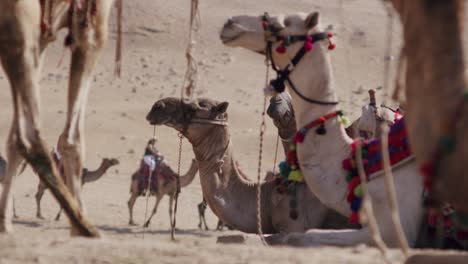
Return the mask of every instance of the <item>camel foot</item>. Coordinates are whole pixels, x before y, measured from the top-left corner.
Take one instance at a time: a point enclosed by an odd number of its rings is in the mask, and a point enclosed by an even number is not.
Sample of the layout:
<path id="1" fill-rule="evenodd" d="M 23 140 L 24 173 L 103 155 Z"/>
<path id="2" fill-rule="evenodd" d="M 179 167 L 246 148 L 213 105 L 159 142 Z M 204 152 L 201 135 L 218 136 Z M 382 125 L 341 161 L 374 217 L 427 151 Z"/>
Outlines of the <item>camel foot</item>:
<path id="1" fill-rule="evenodd" d="M 55 217 L 55 221 L 59 221 L 60 219 L 60 215 L 58 215 Z"/>
<path id="2" fill-rule="evenodd" d="M 202 229 L 202 225 L 200 223 L 198 226 L 199 229 Z"/>
<path id="3" fill-rule="evenodd" d="M 37 214 L 36 217 L 37 218 L 42 220 L 46 219 L 40 214 Z"/>
<path id="4" fill-rule="evenodd" d="M 131 222 L 130 220 L 128 224 L 131 226 L 137 226 L 138 224 L 131 220 Z"/>
<path id="5" fill-rule="evenodd" d="M 5 221 L 1 221 L 0 224 L 0 233 L 11 233 L 13 232 L 13 228 L 11 223 L 6 223 Z"/>
<path id="6" fill-rule="evenodd" d="M 148 221 L 144 223 L 146 224 L 143 225 L 143 227 L 147 228 L 149 226 L 150 222 Z"/>
<path id="7" fill-rule="evenodd" d="M 20 217 L 18 215 L 14 214 L 13 217 L 14 219 L 18 219 Z"/>

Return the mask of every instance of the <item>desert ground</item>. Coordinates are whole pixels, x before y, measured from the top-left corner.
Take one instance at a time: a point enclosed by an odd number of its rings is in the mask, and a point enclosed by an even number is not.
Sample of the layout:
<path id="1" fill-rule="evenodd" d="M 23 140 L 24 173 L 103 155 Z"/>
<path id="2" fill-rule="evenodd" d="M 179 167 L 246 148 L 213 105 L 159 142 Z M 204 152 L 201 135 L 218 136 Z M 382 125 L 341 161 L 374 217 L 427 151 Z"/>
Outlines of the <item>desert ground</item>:
<path id="1" fill-rule="evenodd" d="M 36 219 L 34 196 L 39 178 L 29 169 L 15 181 L 15 196 L 18 218 L 14 220 L 14 233 L 0 235 L 0 263 L 291 263 L 384 263 L 378 251 L 362 245 L 345 249 L 329 247 L 309 248 L 265 247 L 252 235 L 244 245 L 216 244 L 217 236 L 241 234 L 237 231 L 199 231 L 197 205 L 203 198 L 198 177 L 180 195 L 177 223 L 176 242 L 171 242 L 167 198 L 163 201 L 149 228 L 142 229 L 146 199 L 138 198 L 134 213 L 138 226 L 128 226 L 128 205 L 130 176 L 138 167 L 146 141 L 153 136 L 153 128 L 144 118 L 155 100 L 169 96 L 179 96 L 184 75 L 190 1 L 137 0 L 124 2 L 124 19 L 123 72 L 120 80 L 113 76 L 116 20 L 112 16 L 110 39 L 95 72 L 87 109 L 85 166 L 91 169 L 97 167 L 103 157 L 114 157 L 120 159 L 120 165 L 114 167 L 99 181 L 84 186 L 83 193 L 88 216 L 100 230 L 104 238 L 94 240 L 69 237 L 68 222 L 64 216 L 59 222 L 53 220 L 59 206 L 48 192 L 43 199 L 44 220 Z M 395 66 L 401 41 L 401 30 L 396 17 L 391 54 L 385 54 L 387 19 L 386 13 L 381 0 L 258 0 L 254 1 L 240 0 L 223 1 L 215 0 L 200 0 L 201 27 L 197 35 L 195 56 L 198 61 L 199 79 L 194 96 L 229 101 L 229 120 L 236 156 L 244 169 L 252 180 L 256 179 L 258 156 L 259 130 L 262 109 L 265 66 L 263 57 L 240 49 L 231 49 L 223 46 L 218 37 L 220 28 L 229 16 L 240 14 L 287 13 L 320 11 L 322 27 L 329 27 L 335 34 L 337 49 L 331 53 L 341 106 L 352 119 L 356 118 L 361 107 L 368 102 L 367 89 L 377 89 L 377 98 L 381 102 L 385 92 L 382 88 L 384 63 L 387 59 Z M 43 134 L 51 147 L 55 145 L 64 124 L 66 103 L 69 54 L 63 46 L 64 31 L 56 43 L 50 46 L 46 52 L 41 81 L 41 110 Z M 9 86 L 4 73 L 0 71 L 0 151 L 3 155 L 12 115 Z M 156 127 L 158 147 L 173 168 L 177 167 L 178 151 L 178 137 L 174 130 L 164 127 Z M 276 130 L 268 119 L 263 165 L 263 171 L 273 168 L 276 139 Z M 193 156 L 191 145 L 184 139 L 181 165 L 183 172 L 187 169 Z M 218 219 L 207 209 L 207 217 L 210 228 L 214 228 Z M 396 250 L 391 250 L 390 255 L 393 261 L 401 261 L 401 254 Z M 149 198 L 148 211 L 152 208 L 155 198 Z M 64 52 L 65 56 L 60 66 L 59 61 Z"/>

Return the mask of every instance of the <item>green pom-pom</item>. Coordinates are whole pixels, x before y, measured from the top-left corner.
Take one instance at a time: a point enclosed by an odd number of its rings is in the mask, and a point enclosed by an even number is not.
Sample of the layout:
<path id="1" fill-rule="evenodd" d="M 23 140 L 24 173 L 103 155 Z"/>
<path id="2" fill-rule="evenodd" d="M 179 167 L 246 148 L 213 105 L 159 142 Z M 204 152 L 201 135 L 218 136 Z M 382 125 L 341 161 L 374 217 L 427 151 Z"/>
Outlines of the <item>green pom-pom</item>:
<path id="1" fill-rule="evenodd" d="M 291 170 L 296 170 L 297 169 L 296 165 L 291 165 Z"/>
<path id="2" fill-rule="evenodd" d="M 301 171 L 297 170 L 294 170 L 290 172 L 288 178 L 291 181 L 302 182 L 303 180 L 303 176 Z"/>
<path id="3" fill-rule="evenodd" d="M 340 122 L 343 126 L 347 126 L 349 124 L 349 120 L 346 116 L 342 115 L 344 116 L 340 116 Z"/>
<path id="4" fill-rule="evenodd" d="M 346 177 L 346 181 L 349 182 L 351 181 L 354 175 L 352 172 L 347 172 Z"/>
<path id="5" fill-rule="evenodd" d="M 445 153 L 449 153 L 454 151 L 456 143 L 454 137 L 450 136 L 442 136 L 440 139 L 440 145 L 442 149 Z"/>
<path id="6" fill-rule="evenodd" d="M 363 196 L 362 184 L 360 184 L 356 186 L 354 190 L 354 195 L 359 198 Z"/>
<path id="7" fill-rule="evenodd" d="M 297 150 L 296 149 L 296 145 L 294 144 L 290 144 L 289 149 L 291 151 Z"/>

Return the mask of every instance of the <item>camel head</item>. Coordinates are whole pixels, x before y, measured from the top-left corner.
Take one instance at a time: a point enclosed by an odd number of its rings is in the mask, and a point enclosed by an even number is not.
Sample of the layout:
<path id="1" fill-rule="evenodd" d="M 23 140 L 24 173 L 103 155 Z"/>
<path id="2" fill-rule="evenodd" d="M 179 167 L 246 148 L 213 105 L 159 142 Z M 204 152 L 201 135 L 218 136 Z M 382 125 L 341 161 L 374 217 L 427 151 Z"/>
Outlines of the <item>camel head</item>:
<path id="1" fill-rule="evenodd" d="M 281 93 L 271 97 L 269 107 L 268 105 L 267 113 L 272 119 L 274 124 L 278 129 L 280 134 L 283 139 L 286 139 L 294 134 L 296 130 L 296 126 L 295 121 L 293 108 L 292 107 L 291 98 L 289 94 L 285 92 L 286 93 Z"/>
<path id="2" fill-rule="evenodd" d="M 279 36 L 287 36 L 306 35 L 318 32 L 318 26 L 319 12 L 314 12 L 308 15 L 302 13 L 284 16 L 285 15 L 273 16 L 266 15 L 254 16 L 249 16 L 245 15 L 229 18 L 221 30 L 220 37 L 223 44 L 232 47 L 241 47 L 262 54 L 266 53 L 267 39 Z M 280 43 L 276 40 L 272 47 L 274 50 Z M 264 30 L 265 22 L 268 22 L 268 27 Z"/>
<path id="3" fill-rule="evenodd" d="M 213 125 L 225 125 L 228 117 L 226 111 L 228 106 L 228 102 L 220 102 L 212 99 L 200 98 L 192 100 L 187 100 L 183 101 L 178 98 L 173 97 L 169 97 L 156 101 L 145 119 L 152 125 L 165 125 L 173 128 L 180 132 L 190 140 L 194 136 L 201 136 L 210 132 Z"/>
<path id="4" fill-rule="evenodd" d="M 102 162 L 107 167 L 111 167 L 119 164 L 119 160 L 114 158 L 104 158 Z"/>

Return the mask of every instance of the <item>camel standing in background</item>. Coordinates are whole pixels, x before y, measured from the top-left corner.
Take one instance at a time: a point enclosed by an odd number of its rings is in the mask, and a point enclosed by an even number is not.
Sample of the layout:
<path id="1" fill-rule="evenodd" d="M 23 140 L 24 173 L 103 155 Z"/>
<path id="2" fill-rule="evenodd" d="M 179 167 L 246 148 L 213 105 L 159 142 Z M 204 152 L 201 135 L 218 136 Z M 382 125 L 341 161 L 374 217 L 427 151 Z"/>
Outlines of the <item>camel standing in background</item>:
<path id="1" fill-rule="evenodd" d="M 99 180 L 106 172 L 110 168 L 119 164 L 118 160 L 114 158 L 108 159 L 110 158 L 103 158 L 100 165 L 97 169 L 92 171 L 87 169 L 88 168 L 83 168 L 82 173 L 82 186 L 86 183 L 93 182 Z M 41 212 L 41 207 L 40 203 L 45 191 L 47 190 L 47 186 L 41 182 L 39 182 L 35 196 L 36 203 L 37 207 L 36 212 L 36 218 L 44 219 Z M 55 218 L 57 222 L 60 218 L 62 210 L 61 207 Z M 61 178 L 64 178 L 63 174 Z"/>
<path id="2" fill-rule="evenodd" d="M 137 198 L 143 195 L 149 190 L 151 196 L 156 196 L 155 204 L 150 216 L 145 222 L 144 226 L 148 227 L 151 221 L 152 217 L 156 214 L 158 206 L 161 200 L 165 195 L 169 196 L 169 219 L 172 219 L 173 197 L 177 187 L 176 182 L 177 173 L 172 170 L 164 159 L 157 166 L 156 170 L 153 174 L 151 178 L 156 178 L 157 180 L 156 186 L 152 181 L 148 181 L 149 186 L 144 186 L 143 182 L 145 177 L 141 171 L 141 167 L 132 175 L 131 180 L 130 191 L 131 195 L 127 203 L 129 211 L 129 225 L 136 225 L 133 219 L 133 208 Z M 192 160 L 191 166 L 185 175 L 180 176 L 180 188 L 183 188 L 189 185 L 193 180 L 196 175 L 198 168 L 196 160 Z"/>
<path id="3" fill-rule="evenodd" d="M 300 14 L 281 16 L 239 16 L 231 18 L 225 23 L 220 36 L 224 44 L 233 47 L 241 47 L 262 54 L 270 53 L 270 57 L 279 70 L 283 70 L 290 64 L 290 58 L 295 56 L 306 44 L 310 40 L 309 47 L 289 76 L 290 81 L 285 84 L 292 95 L 292 101 L 298 127 L 304 127 L 312 122 L 332 113 L 338 113 L 335 86 L 328 49 L 334 46 L 328 41 L 328 34 L 322 32 L 319 23 L 319 14 L 315 12 L 308 15 Z M 345 216 L 351 216 L 351 208 L 346 199 L 349 193 L 346 178 L 346 172 L 342 167 L 343 160 L 349 157 L 352 152 L 352 139 L 346 135 L 344 128 L 337 118 L 326 119 L 321 125 L 303 133 L 302 143 L 296 145 L 297 157 L 305 180 L 310 189 L 327 207 L 335 210 Z M 415 244 L 423 214 L 422 203 L 422 184 L 416 162 L 405 162 L 394 170 L 395 185 L 403 229 L 410 245 Z M 350 246 L 362 243 L 374 245 L 368 226 L 358 230 L 310 230 L 305 234 L 292 234 L 268 237 L 272 243 L 279 243 L 306 246 L 321 245 Z M 393 229 L 384 184 L 384 177 L 375 177 L 367 183 L 372 199 L 373 209 L 383 240 L 391 247 L 399 245 Z M 278 52 L 277 47 L 284 44 L 275 36 L 304 36 L 284 47 L 285 53 Z M 271 41 L 271 46 L 267 46 L 267 41 Z M 289 83 L 294 83 L 294 90 Z M 310 39 L 306 36 L 315 36 Z"/>
<path id="4" fill-rule="evenodd" d="M 0 4 L 0 61 L 11 86 L 14 115 L 7 143 L 7 158 L 8 162 L 4 184 L 0 200 L 0 232 L 8 232 L 12 230 L 11 221 L 12 202 L 11 189 L 20 164 L 25 159 L 56 198 L 69 217 L 71 225 L 71 235 L 77 235 L 95 237 L 99 236 L 97 229 L 88 221 L 84 214 L 84 206 L 80 195 L 82 164 L 84 149 L 84 130 L 85 108 L 93 71 L 108 35 L 108 19 L 113 0 L 86 0 L 82 1 L 56 0 L 33 1 L 21 0 L 2 0 Z M 49 43 L 55 40 L 57 31 L 65 27 L 70 31 L 65 41 L 71 52 L 69 87 L 67 102 L 66 121 L 63 131 L 58 141 L 58 151 L 62 153 L 67 189 L 49 153 L 49 149 L 41 135 L 39 95 L 39 80 L 43 52 Z"/>
<path id="5" fill-rule="evenodd" d="M 82 186 L 86 183 L 93 182 L 99 180 L 106 172 L 110 167 L 120 164 L 118 160 L 114 158 L 104 158 L 101 163 L 99 167 L 95 170 L 91 171 L 86 168 L 83 168 L 82 175 Z M 39 181 L 37 189 L 35 196 L 37 206 L 36 215 L 37 218 L 44 219 L 41 212 L 41 208 L 40 204 L 43 194 L 47 190 L 47 186 L 40 181 Z M 4 158 L 0 154 L 0 183 L 4 184 L 3 182 L 5 175 L 5 170 L 7 163 Z M 20 167 L 18 175 L 22 174 L 27 166 L 25 161 Z M 16 210 L 13 196 L 13 214 L 14 218 L 17 218 Z M 56 216 L 55 220 L 59 220 L 62 209 L 61 208 Z M 62 175 L 62 179 L 64 179 L 64 175 Z"/>

